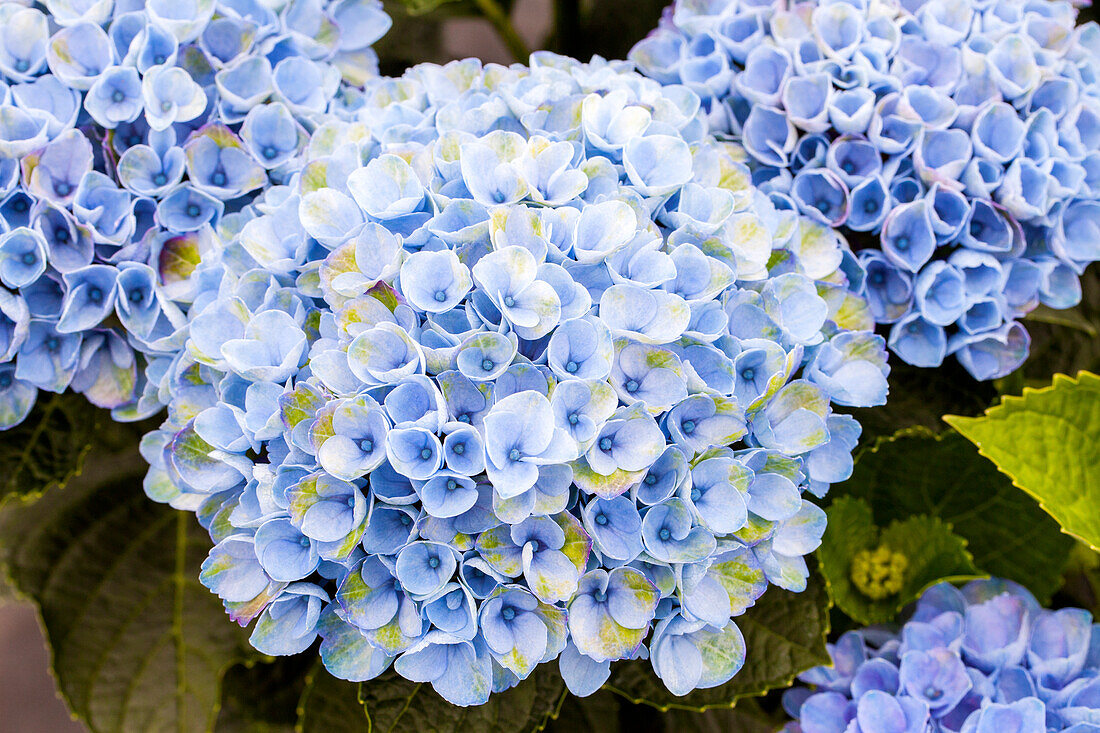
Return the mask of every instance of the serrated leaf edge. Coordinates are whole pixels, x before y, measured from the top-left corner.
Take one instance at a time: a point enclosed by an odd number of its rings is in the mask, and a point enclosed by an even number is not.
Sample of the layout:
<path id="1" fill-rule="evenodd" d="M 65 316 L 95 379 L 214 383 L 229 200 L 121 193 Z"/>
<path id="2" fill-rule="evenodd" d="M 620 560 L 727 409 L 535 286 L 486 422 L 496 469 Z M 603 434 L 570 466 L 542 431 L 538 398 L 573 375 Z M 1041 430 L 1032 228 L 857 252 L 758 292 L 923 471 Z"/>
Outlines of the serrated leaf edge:
<path id="1" fill-rule="evenodd" d="M 1076 378 L 1060 373 L 1054 374 L 1050 385 L 1039 388 L 1024 386 L 1021 396 L 1004 395 L 999 403 L 986 409 L 982 416 L 971 416 L 944 415 L 942 419 L 957 432 L 976 446 L 979 454 L 988 460 L 1017 487 L 1033 498 L 1046 513 L 1054 518 L 1062 532 L 1085 544 L 1096 552 L 1100 552 L 1100 547 L 1074 532 L 1067 529 L 1049 508 L 1044 500 L 1029 488 L 1022 485 L 1012 473 L 1004 469 L 984 449 L 981 442 L 970 437 L 961 426 L 972 422 L 991 418 L 998 419 L 1001 411 L 1009 410 L 1009 405 L 1024 406 L 1030 396 L 1055 391 L 1060 388 L 1080 386 L 1084 382 L 1095 382 L 1095 386 L 1100 390 L 1100 376 L 1086 370 L 1080 370 Z"/>

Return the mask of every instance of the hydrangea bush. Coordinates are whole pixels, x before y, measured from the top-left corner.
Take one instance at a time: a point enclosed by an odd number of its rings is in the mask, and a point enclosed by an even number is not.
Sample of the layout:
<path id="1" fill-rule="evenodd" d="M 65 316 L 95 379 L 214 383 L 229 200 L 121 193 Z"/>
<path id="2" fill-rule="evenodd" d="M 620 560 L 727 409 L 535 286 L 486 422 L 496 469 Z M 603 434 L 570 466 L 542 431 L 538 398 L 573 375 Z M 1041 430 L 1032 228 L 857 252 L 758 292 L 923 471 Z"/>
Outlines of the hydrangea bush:
<path id="1" fill-rule="evenodd" d="M 60 392 L 70 387 L 123 421 L 147 417 L 162 408 L 156 386 L 181 344 L 177 336 L 194 293 L 182 284 L 203 253 L 235 227 L 239 211 L 272 183 L 282 181 L 296 169 L 296 160 L 318 118 L 343 101 L 346 91 L 378 73 L 371 46 L 390 26 L 379 0 L 298 0 L 269 3 L 241 0 L 83 2 L 52 0 L 42 3 L 0 3 L 0 284 L 0 430 L 22 422 L 41 390 Z"/>
<path id="2" fill-rule="evenodd" d="M 753 180 L 778 204 L 845 232 L 866 271 L 865 292 L 877 324 L 889 324 L 889 348 L 908 364 L 934 368 L 951 353 L 977 379 L 999 378 L 1015 370 L 1027 356 L 1031 339 L 1019 319 L 1041 304 L 1058 309 L 1074 306 L 1082 295 L 1078 276 L 1100 253 L 1100 27 L 1092 22 L 1075 29 L 1077 10 L 1070 2 L 1042 0 L 809 0 L 675 0 L 656 30 L 629 55 L 644 73 L 664 83 L 686 85 L 701 96 L 711 129 L 740 141 L 752 166 Z"/>
<path id="3" fill-rule="evenodd" d="M 948 420 L 1010 476 L 999 476 L 960 438 L 913 429 L 961 406 L 972 415 L 994 390 L 929 380 L 904 391 L 905 407 L 866 414 L 887 399 L 887 350 L 917 366 L 938 366 L 949 353 L 980 380 L 1011 373 L 1031 343 L 1019 320 L 1040 304 L 1065 309 L 1081 298 L 1080 274 L 1100 254 L 1100 29 L 1074 28 L 1077 10 L 1050 0 L 679 0 L 627 61 L 585 62 L 543 51 L 509 67 L 470 59 L 380 77 L 372 46 L 391 26 L 379 0 L 0 0 L 0 431 L 25 420 L 40 390 L 78 393 L 121 422 L 164 416 L 133 453 L 117 453 L 125 433 L 52 400 L 0 444 L 0 570 L 20 594 L 34 600 L 56 653 L 54 673 L 73 714 L 95 731 L 164 725 L 186 731 L 287 724 L 456 730 L 483 721 L 509 733 L 536 730 L 600 688 L 665 710 L 727 707 L 825 661 L 831 613 L 894 618 L 904 602 L 936 581 L 984 573 L 1020 579 L 1045 600 L 1100 587 L 1093 435 L 1100 431 L 1100 378 L 1056 379 L 1051 388 L 1004 400 L 984 417 Z M 1088 612 L 1048 610 L 1009 580 L 974 582 L 961 590 L 935 584 L 898 635 L 878 627 L 840 635 L 830 667 L 811 669 L 786 697 L 788 733 L 1100 733 L 1100 635 Z M 820 546 L 827 522 L 823 499 L 833 483 L 858 498 L 861 522 L 828 505 L 830 531 L 811 579 L 806 557 Z M 769 698 L 740 703 L 721 726 L 778 725 Z M 508 3 L 473 2 L 514 49 L 524 40 L 508 25 Z M 577 3 L 562 3 L 558 40 L 582 26 Z M 852 476 L 861 418 L 875 437 Z M 401 0 L 412 15 L 441 3 Z"/>
<path id="4" fill-rule="evenodd" d="M 813 688 L 796 688 L 785 693 L 784 706 L 797 721 L 783 728 L 788 733 L 907 733 L 931 730 L 967 733 L 1042 733 L 1046 731 L 1094 733 L 1100 729 L 1100 626 L 1086 609 L 1045 610 L 1026 589 L 1008 580 L 974 581 L 960 590 L 944 582 L 929 589 L 921 598 L 910 621 L 897 634 L 874 628 L 844 633 L 830 649 L 833 666 L 813 669 L 799 677 Z"/>
<path id="5" fill-rule="evenodd" d="M 819 544 L 826 515 L 802 496 L 848 477 L 860 426 L 830 405 L 880 405 L 887 392 L 885 341 L 874 333 L 852 254 L 827 227 L 770 204 L 728 146 L 706 137 L 698 95 L 684 87 L 662 87 L 616 63 L 535 54 L 530 67 L 483 65 L 475 60 L 415 67 L 400 78 L 371 80 L 362 95 L 314 131 L 302 170 L 242 212 L 239 232 L 223 247 L 210 248 L 187 282 L 194 295 L 186 341 L 160 384 L 169 404 L 169 419 L 143 443 L 149 496 L 196 512 L 216 543 L 201 576 L 240 624 L 256 620 L 251 644 L 268 655 L 300 653 L 321 637 L 320 656 L 331 673 L 348 680 L 369 680 L 389 667 L 460 705 L 480 704 L 555 658 L 572 692 L 589 695 L 608 678 L 610 661 L 648 656 L 656 673 L 676 695 L 726 682 L 744 662 L 744 643 L 735 621 L 771 584 L 796 591 L 806 587 L 805 555 Z"/>

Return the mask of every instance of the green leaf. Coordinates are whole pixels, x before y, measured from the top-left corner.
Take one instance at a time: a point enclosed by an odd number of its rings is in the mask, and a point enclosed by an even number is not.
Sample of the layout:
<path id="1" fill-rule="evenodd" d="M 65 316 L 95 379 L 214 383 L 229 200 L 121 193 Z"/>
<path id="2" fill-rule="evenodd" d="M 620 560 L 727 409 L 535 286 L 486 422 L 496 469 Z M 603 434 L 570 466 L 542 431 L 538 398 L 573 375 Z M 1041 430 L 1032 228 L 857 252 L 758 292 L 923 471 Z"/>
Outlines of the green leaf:
<path id="1" fill-rule="evenodd" d="M 221 704 L 213 733 L 293 733 L 297 717 L 297 706 L 305 688 L 306 678 L 316 662 L 311 654 L 302 654 L 235 665 L 226 672 L 222 684 Z"/>
<path id="2" fill-rule="evenodd" d="M 298 733 L 354 733 L 371 730 L 369 721 L 359 700 L 359 685 L 335 678 L 318 664 L 306 679 L 305 688 L 298 707 L 298 720 L 294 730 Z"/>
<path id="3" fill-rule="evenodd" d="M 79 473 L 84 460 L 109 414 L 91 405 L 82 395 L 67 393 L 60 395 L 42 392 L 36 405 L 23 423 L 3 433 L 0 448 L 0 502 L 10 497 L 36 497 L 52 485 L 62 486 Z"/>
<path id="4" fill-rule="evenodd" d="M 831 662 L 824 643 L 829 631 L 829 595 L 819 574 L 811 570 L 807 590 L 797 594 L 772 586 L 745 614 L 734 619 L 745 638 L 747 658 L 743 667 L 729 682 L 714 688 L 696 690 L 682 698 L 671 694 L 653 672 L 649 662 L 638 661 L 620 662 L 612 665 L 612 677 L 605 687 L 636 703 L 644 703 L 662 710 L 679 709 L 700 711 L 712 708 L 730 708 L 741 698 L 755 696 L 772 689 L 788 686 L 796 675 L 810 668 Z"/>
<path id="5" fill-rule="evenodd" d="M 211 543 L 192 515 L 150 502 L 141 488 L 141 459 L 135 452 L 88 465 L 83 475 L 64 490 L 51 489 L 33 504 L 9 502 L 0 518 L 0 547 L 11 580 L 19 592 L 36 603 L 52 652 L 52 668 L 68 707 L 94 732 L 206 731 L 215 722 L 222 672 L 246 656 L 244 633 L 226 617 L 219 600 L 198 583 L 199 566 Z"/>
<path id="6" fill-rule="evenodd" d="M 980 454 L 988 458 L 1018 486 L 1036 499 L 1042 507 L 1058 521 L 1064 531 L 1086 542 L 1094 549 L 1100 549 L 1100 461 L 1098 455 L 1100 428 L 1100 376 L 1082 371 L 1076 379 L 1061 374 L 1055 375 L 1052 385 L 1039 390 L 1025 389 L 1021 397 L 1005 396 L 1000 405 L 989 409 L 984 416 L 973 418 L 947 416 L 944 420 L 978 446 Z"/>
<path id="7" fill-rule="evenodd" d="M 550 719 L 559 709 L 565 696 L 565 687 L 555 665 L 539 665 L 531 676 L 513 688 L 493 695 L 485 705 L 474 707 L 457 707 L 443 700 L 429 685 L 411 682 L 391 672 L 360 686 L 360 697 L 371 723 L 371 733 L 401 733 L 405 731 L 436 731 L 440 733 L 463 733 L 470 730 L 479 733 L 525 733 L 542 730 Z"/>
<path id="8" fill-rule="evenodd" d="M 1011 579 L 1029 588 L 1045 604 L 1061 584 L 1061 576 L 1074 543 L 1032 498 L 1020 491 L 988 461 L 981 458 L 970 443 L 952 429 L 938 435 L 924 428 L 911 428 L 878 440 L 859 453 L 852 478 L 834 488 L 834 496 L 845 495 L 863 499 L 870 505 L 875 523 L 880 526 L 915 515 L 934 516 L 953 526 L 953 532 L 965 539 L 976 566 L 991 575 Z"/>
<path id="9" fill-rule="evenodd" d="M 834 602 L 847 615 L 864 625 L 892 621 L 905 605 L 916 599 L 925 588 L 942 580 L 962 580 L 980 576 L 963 539 L 952 533 L 950 526 L 936 517 L 916 516 L 893 522 L 881 530 L 874 524 L 871 508 L 861 499 L 840 496 L 827 510 L 828 526 L 817 554 Z M 898 590 L 878 598 L 872 598 L 856 585 L 852 578 L 853 563 L 862 553 L 882 547 L 903 557 L 905 565 L 897 568 Z"/>

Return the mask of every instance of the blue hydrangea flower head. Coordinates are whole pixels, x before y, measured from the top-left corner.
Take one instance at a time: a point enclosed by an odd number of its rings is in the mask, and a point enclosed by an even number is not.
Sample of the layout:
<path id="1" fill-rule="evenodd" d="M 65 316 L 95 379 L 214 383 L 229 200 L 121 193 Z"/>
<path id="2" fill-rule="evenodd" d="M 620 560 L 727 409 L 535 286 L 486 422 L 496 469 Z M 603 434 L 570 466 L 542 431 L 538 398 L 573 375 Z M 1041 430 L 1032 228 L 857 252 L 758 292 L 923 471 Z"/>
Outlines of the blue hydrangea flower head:
<path id="1" fill-rule="evenodd" d="M 304 133 L 378 72 L 371 45 L 391 26 L 379 0 L 295 0 L 272 9 L 256 3 L 174 2 L 123 3 L 52 0 L 42 3 L 7 2 L 0 5 L 0 278 L 4 287 L 5 341 L 0 360 L 6 380 L 0 430 L 19 423 L 33 404 L 38 389 L 75 389 L 122 420 L 137 420 L 154 414 L 169 397 L 158 385 L 184 344 L 188 310 L 214 277 L 193 288 L 186 283 L 203 254 L 223 245 L 258 215 L 252 205 L 263 192 L 291 177 L 303 164 Z M 256 369 L 299 367 L 292 333 L 276 353 L 241 345 L 234 358 Z M 299 255 L 270 247 L 263 253 L 245 248 L 238 262 L 262 266 Z"/>
<path id="2" fill-rule="evenodd" d="M 917 603 L 911 619 L 895 634 L 882 630 L 845 632 L 830 650 L 834 666 L 814 668 L 799 677 L 810 686 L 788 690 L 784 695 L 784 707 L 795 720 L 784 728 L 785 733 L 898 732 L 937 730 L 966 733 L 1069 731 L 1087 733 L 1100 727 L 1096 702 L 1100 628 L 1089 612 L 1079 609 L 1045 610 L 1026 589 L 1010 581 L 996 579 L 975 581 L 959 589 L 944 583 L 929 588 Z"/>
<path id="3" fill-rule="evenodd" d="M 1080 300 L 1079 274 L 1100 256 L 1095 233 L 1100 227 L 1100 185 L 1092 173 L 1100 159 L 1093 143 L 1100 141 L 1096 40 L 1100 27 L 1091 22 L 1076 28 L 1078 7 L 1067 1 L 1039 4 L 1025 0 L 961 1 L 810 0 L 804 1 L 674 0 L 656 29 L 629 54 L 640 72 L 669 86 L 685 86 L 697 93 L 710 131 L 742 147 L 756 184 L 782 209 L 791 209 L 837 230 L 849 241 L 865 274 L 861 289 L 894 354 L 909 364 L 935 368 L 951 354 L 978 380 L 999 378 L 1015 370 L 1027 357 L 1031 340 L 1020 320 L 1041 303 L 1052 308 L 1069 308 Z M 962 263 L 984 258 L 997 273 L 970 280 Z"/>
<path id="4" fill-rule="evenodd" d="M 114 297 L 145 341 L 174 347 L 150 382 L 170 402 L 167 420 L 146 442 L 149 496 L 199 515 L 216 543 L 200 577 L 240 623 L 256 623 L 252 645 L 269 654 L 295 654 L 320 636 L 323 664 L 343 679 L 368 680 L 391 668 L 459 705 L 481 704 L 556 659 L 572 691 L 588 695 L 603 684 L 616 660 L 645 658 L 676 695 L 726 682 L 744 663 L 744 640 L 735 622 L 771 584 L 797 592 L 807 583 L 805 556 L 821 542 L 825 514 L 805 497 L 847 477 L 860 427 L 831 407 L 880 405 L 886 397 L 886 341 L 872 332 L 872 312 L 844 268 L 855 256 L 820 220 L 802 216 L 756 189 L 736 147 L 707 136 L 696 91 L 661 86 L 616 61 L 585 64 L 540 52 L 525 66 L 483 66 L 474 60 L 413 67 L 402 78 L 367 81 L 360 104 L 312 116 L 313 99 L 293 97 L 242 109 L 249 90 L 224 62 L 214 87 L 234 90 L 234 118 L 185 130 L 182 157 L 154 131 L 127 149 L 128 190 L 166 184 L 157 209 L 182 233 L 148 241 L 157 262 L 176 263 L 156 305 L 146 305 L 149 271 L 127 267 L 114 281 Z M 36 321 L 13 310 L 11 339 L 42 344 Z M 325 73 L 303 62 L 286 70 L 278 61 L 272 84 Z M 74 295 L 66 319 L 93 319 L 99 312 Z M 22 232 L 12 253 L 50 246 Z M 214 205 L 239 192 L 255 198 L 243 207 Z M 86 266 L 66 275 L 92 281 Z M 300 8 L 303 29 L 318 18 Z M 296 42 L 324 45 L 323 33 Z"/>

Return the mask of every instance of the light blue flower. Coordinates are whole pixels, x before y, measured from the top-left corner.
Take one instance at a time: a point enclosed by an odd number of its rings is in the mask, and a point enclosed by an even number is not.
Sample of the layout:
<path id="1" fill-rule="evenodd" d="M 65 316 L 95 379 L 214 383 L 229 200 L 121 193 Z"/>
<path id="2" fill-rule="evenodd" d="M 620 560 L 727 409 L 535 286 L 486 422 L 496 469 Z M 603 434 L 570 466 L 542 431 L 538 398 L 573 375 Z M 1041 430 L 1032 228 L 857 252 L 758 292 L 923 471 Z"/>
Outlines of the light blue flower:
<path id="1" fill-rule="evenodd" d="M 473 284 L 469 268 L 461 263 L 452 250 L 432 251 L 423 251 L 410 254 L 401 266 L 401 278 L 402 292 L 412 305 L 419 310 L 430 313 L 441 313 L 451 310 L 466 296 Z"/>
<path id="2" fill-rule="evenodd" d="M 633 501 L 624 495 L 610 499 L 595 498 L 585 506 L 582 515 L 586 531 L 592 539 L 594 548 L 603 556 L 627 563 L 635 559 L 643 550 L 640 532 L 641 524 L 641 517 Z"/>
<path id="3" fill-rule="evenodd" d="M 561 303 L 555 290 L 547 283 L 537 279 L 537 263 L 528 249 L 518 246 L 511 246 L 490 253 L 481 258 L 473 268 L 473 278 L 521 338 L 532 340 L 545 336 L 557 325 L 561 315 Z"/>
<path id="4" fill-rule="evenodd" d="M 275 168 L 287 162 L 298 152 L 304 133 L 284 104 L 277 103 L 253 107 L 245 118 L 239 134 L 254 157 L 265 168 L 270 169 Z"/>
<path id="5" fill-rule="evenodd" d="M 44 145 L 48 140 L 47 120 L 33 116 L 22 110 L 13 106 L 3 105 L 0 109 L 0 154 L 12 158 L 19 158 Z"/>
<path id="6" fill-rule="evenodd" d="M 886 379 L 890 371 L 886 363 L 885 342 L 881 337 L 867 333 L 842 333 L 823 345 L 814 358 L 808 370 L 808 378 L 822 388 L 833 402 L 853 406 L 871 406 L 885 403 L 888 386 Z"/>
<path id="7" fill-rule="evenodd" d="M 669 350 L 645 344 L 632 343 L 621 338 L 617 344 L 617 351 L 609 381 L 623 403 L 630 404 L 640 401 L 650 413 L 657 414 L 663 412 L 687 397 L 687 385 L 679 358 Z"/>
<path id="8" fill-rule="evenodd" d="M 46 61 L 46 50 L 49 33 L 47 16 L 35 8 L 23 7 L 7 15 L 1 32 L 3 41 L 0 45 L 0 68 L 4 75 L 18 81 L 28 81 L 41 70 Z"/>
<path id="9" fill-rule="evenodd" d="M 753 105 L 742 129 L 744 144 L 747 151 L 763 164 L 778 167 L 785 167 L 797 141 L 797 134 L 793 125 L 782 111 L 765 105 Z"/>
<path id="10" fill-rule="evenodd" d="M 143 103 L 140 78 L 135 68 L 126 66 L 107 69 L 93 84 L 84 100 L 85 108 L 97 123 L 106 128 L 114 128 L 121 122 L 132 122 L 143 112 Z"/>
<path id="11" fill-rule="evenodd" d="M 288 648 L 320 634 L 322 662 L 341 678 L 371 679 L 393 662 L 396 674 L 428 683 L 458 704 L 479 704 L 556 658 L 565 660 L 570 688 L 591 692 L 608 678 L 611 659 L 651 656 L 670 687 L 721 685 L 741 667 L 743 642 L 730 617 L 745 611 L 770 584 L 803 589 L 808 571 L 802 558 L 820 543 L 825 514 L 801 497 L 840 478 L 859 432 L 853 420 L 831 414 L 830 396 L 850 390 L 848 362 L 883 376 L 881 341 L 840 337 L 871 326 L 858 294 L 864 274 L 840 237 L 798 215 L 777 174 L 769 196 L 752 188 L 752 171 L 735 145 L 705 136 L 705 120 L 744 114 L 681 86 L 664 90 L 620 66 L 588 66 L 540 52 L 528 68 L 484 68 L 474 60 L 413 68 L 404 78 L 373 80 L 328 102 L 329 59 L 355 80 L 366 48 L 332 22 L 346 12 L 369 32 L 372 4 L 321 4 L 290 5 L 279 13 L 231 2 L 201 29 L 173 25 L 182 44 L 175 59 L 211 97 L 196 120 L 149 135 L 143 122 L 123 123 L 109 136 L 115 154 L 129 155 L 127 190 L 142 191 L 127 255 L 159 267 L 122 266 L 115 310 L 131 324 L 131 342 L 172 353 L 151 363 L 132 405 L 153 394 L 171 403 L 165 428 L 148 442 L 150 495 L 195 510 L 218 543 L 238 534 L 248 551 L 224 556 L 225 574 L 237 563 L 255 587 L 228 606 L 237 618 L 255 618 L 267 608 L 312 609 L 284 591 L 288 582 L 322 588 L 316 620 L 291 632 L 266 619 L 259 643 Z M 119 24 L 109 37 L 124 59 L 144 44 L 137 17 Z M 243 193 L 209 218 L 188 216 L 182 191 L 220 200 Z M 797 159 L 826 171 L 828 136 Z M 700 90 L 716 79 L 708 62 L 686 65 Z M 100 362 L 113 351 L 97 333 L 88 343 Z M 180 165 L 169 159 L 177 132 L 188 150 Z M 805 380 L 817 353 L 823 390 Z M 1035 267 L 1035 287 L 1062 276 Z M 52 291 L 44 286 L 33 307 L 48 310 Z M 318 81 L 319 90 L 289 89 L 302 77 Z M 822 70 L 847 84 L 863 73 Z M 664 633 L 651 628 L 672 615 L 682 620 Z M 103 251 L 89 228 L 89 263 Z M 898 173 L 924 194 L 910 167 Z M 263 162 L 267 143 L 278 143 L 274 161 Z M 180 176 L 161 190 L 153 175 Z M 876 26 L 877 44 L 898 39 Z M 717 34 L 708 55 L 727 53 Z M 236 182 L 237 160 L 250 185 Z"/>
<path id="12" fill-rule="evenodd" d="M 670 563 L 683 563 L 700 561 L 710 555 L 715 547 L 715 537 L 702 526 L 693 526 L 691 513 L 687 504 L 681 499 L 673 497 L 649 508 L 643 519 L 642 528 L 642 536 L 646 552 L 655 559 Z"/>
<path id="13" fill-rule="evenodd" d="M 113 49 L 107 35 L 99 25 L 92 22 L 84 21 L 69 25 L 52 35 L 46 49 L 46 57 L 51 71 L 67 85 L 75 89 L 86 91 L 91 87 L 96 78 L 111 65 L 113 58 Z"/>
<path id="14" fill-rule="evenodd" d="M 304 535 L 285 518 L 276 518 L 267 521 L 257 529 L 254 540 L 256 554 L 260 564 L 269 577 L 276 581 L 289 582 L 300 580 L 310 575 L 318 566 L 320 561 L 314 541 Z"/>
<path id="15" fill-rule="evenodd" d="M 630 180 L 641 194 L 648 196 L 666 195 L 689 181 L 692 173 L 691 169 L 692 161 L 690 149 L 684 139 L 667 135 L 656 134 L 647 136 L 631 138 L 623 148 L 623 165 Z"/>
<path id="16" fill-rule="evenodd" d="M 111 178 L 96 171 L 88 171 L 81 179 L 72 203 L 72 209 L 78 221 L 89 228 L 96 242 L 120 245 L 135 232 L 136 222 L 133 212 L 131 194 L 118 186 Z"/>
<path id="17" fill-rule="evenodd" d="M 460 640 L 442 631 L 434 630 L 429 632 L 414 646 L 397 659 L 394 664 L 395 670 L 404 677 L 416 682 L 431 683 L 432 687 L 439 695 L 452 704 L 464 706 L 484 704 L 489 698 L 492 688 L 492 657 L 486 643 L 479 638 L 469 641 Z"/>
<path id="18" fill-rule="evenodd" d="M 386 457 L 386 435 L 390 427 L 390 422 L 380 406 L 372 399 L 364 395 L 341 403 L 332 415 L 333 435 L 327 438 L 317 449 L 317 459 L 322 468 L 335 477 L 345 480 L 353 480 L 376 469 Z"/>
<path id="19" fill-rule="evenodd" d="M 139 195 L 159 197 L 178 183 L 185 172 L 186 158 L 185 152 L 176 146 L 176 135 L 171 129 L 159 133 L 151 132 L 148 137 L 148 144 L 138 143 L 125 150 L 118 162 L 118 177 L 123 186 Z"/>
<path id="20" fill-rule="evenodd" d="M 731 445 L 746 433 L 744 414 L 736 401 L 702 394 L 688 396 L 666 413 L 665 425 L 673 441 L 691 453 L 700 454 L 713 447 Z"/>
<path id="21" fill-rule="evenodd" d="M 142 78 L 142 94 L 147 122 L 153 130 L 162 130 L 174 123 L 190 121 L 201 115 L 206 108 L 208 100 L 205 91 L 180 67 L 157 66 L 148 70 Z"/>
<path id="22" fill-rule="evenodd" d="M 423 369 L 423 353 L 420 347 L 404 330 L 392 323 L 383 322 L 359 334 L 348 347 L 348 363 L 353 374 L 367 384 L 381 384 L 394 383 L 405 377 L 418 373 Z"/>
<path id="23" fill-rule="evenodd" d="M 157 208 L 157 217 L 171 230 L 179 232 L 188 232 L 197 230 L 205 226 L 215 226 L 224 212 L 224 205 L 222 201 L 186 184 L 176 188 L 161 200 Z M 154 183 L 159 180 L 155 174 L 152 179 Z"/>
<path id="24" fill-rule="evenodd" d="M 367 501 L 358 488 L 351 484 L 320 473 L 308 476 L 300 481 L 287 492 L 288 508 L 291 523 L 306 536 L 321 543 L 339 542 L 360 530 L 367 513 Z"/>
<path id="25" fill-rule="evenodd" d="M 30 82 L 14 86 L 11 90 L 12 100 L 20 107 L 35 116 L 45 120 L 47 134 L 52 138 L 73 127 L 80 112 L 80 92 L 68 87 L 54 75 L 45 75 Z"/>
<path id="26" fill-rule="evenodd" d="M 479 619 L 486 645 L 498 664 L 522 679 L 527 677 L 542 660 L 556 657 L 565 643 L 565 614 L 559 609 L 540 603 L 536 597 L 519 588 L 505 588 L 482 603 Z"/>
<path id="27" fill-rule="evenodd" d="M 621 471 L 632 473 L 644 471 L 650 467 L 664 450 L 664 438 L 654 418 L 645 410 L 643 403 L 635 403 L 631 406 L 618 408 L 600 428 L 595 439 L 584 455 L 588 467 L 601 476 L 609 476 Z"/>
<path id="28" fill-rule="evenodd" d="M 79 333 L 96 325 L 114 310 L 116 297 L 118 272 L 115 268 L 104 265 L 92 265 L 65 274 L 66 293 L 57 327 L 59 333 Z"/>
<path id="29" fill-rule="evenodd" d="M 1030 346 L 1030 336 L 1021 324 L 1012 320 L 990 331 L 972 334 L 960 333 L 953 336 L 948 344 L 948 350 L 955 355 L 968 371 L 978 379 L 992 379 L 1005 376 L 1016 370 L 1026 359 Z"/>
<path id="30" fill-rule="evenodd" d="M 427 542 L 412 542 L 401 549 L 397 556 L 395 569 L 396 577 L 404 589 L 415 598 L 422 599 L 433 595 L 444 587 L 447 581 L 453 574 L 457 567 L 457 559 L 452 549 L 445 545 Z"/>
<path id="31" fill-rule="evenodd" d="M 510 498 L 529 490 L 537 482 L 539 465 L 559 462 L 575 457 L 572 441 L 568 440 L 561 429 L 556 427 L 550 402 L 540 394 L 528 392 L 520 392 L 499 400 L 490 409 L 484 420 L 486 452 L 486 472 L 495 489 L 502 498 Z"/>
<path id="32" fill-rule="evenodd" d="M 479 203 L 486 206 L 515 203 L 526 196 L 528 188 L 520 167 L 520 159 L 526 149 L 526 144 L 522 137 L 515 133 L 502 130 L 498 130 L 486 135 L 482 140 L 463 143 L 461 150 L 461 169 L 462 179 L 474 199 Z"/>
<path id="33" fill-rule="evenodd" d="M 248 641 L 261 653 L 277 656 L 296 654 L 308 648 L 317 637 L 317 626 L 322 607 L 329 599 L 328 594 L 314 584 L 301 582 L 289 585 L 264 609 Z"/>
<path id="34" fill-rule="evenodd" d="M 701 621 L 689 621 L 679 613 L 663 618 L 654 632 L 650 660 L 654 671 L 673 694 L 684 695 L 693 689 L 715 687 L 729 680 L 741 669 L 745 660 L 745 640 L 735 623 L 729 623 L 720 630 Z"/>
<path id="35" fill-rule="evenodd" d="M 60 205 L 70 204 L 84 175 L 91 170 L 93 159 L 93 149 L 87 138 L 76 130 L 69 130 L 50 142 L 38 156 L 31 156 L 24 165 L 29 169 L 28 191 L 33 195 L 47 199 L 53 203 Z"/>
<path id="36" fill-rule="evenodd" d="M 630 568 L 622 567 L 610 571 L 594 570 L 587 573 L 580 579 L 578 591 L 567 606 L 570 635 L 580 654 L 599 662 L 630 657 L 640 645 L 653 619 L 659 597 L 657 590 L 642 573 Z"/>
<path id="37" fill-rule="evenodd" d="M 386 454 L 390 462 L 397 471 L 408 478 L 418 480 L 426 480 L 433 476 L 443 465 L 443 450 L 442 445 L 434 433 L 422 427 L 406 427 L 391 429 L 386 435 Z"/>
<path id="38" fill-rule="evenodd" d="M 817 169 L 813 170 L 803 169 L 794 178 L 791 189 L 791 194 L 802 213 L 831 227 L 840 226 L 848 217 L 850 206 L 847 189 L 839 177 L 830 170 Z"/>
<path id="39" fill-rule="evenodd" d="M 244 377 L 258 381 L 283 382 L 293 373 L 304 352 L 306 343 L 305 334 L 292 317 L 283 311 L 271 310 L 254 315 L 248 322 L 241 337 L 225 341 L 221 346 L 222 354 L 231 369 Z"/>
<path id="40" fill-rule="evenodd" d="M 232 199 L 254 190 L 267 182 L 266 172 L 245 149 L 241 140 L 224 125 L 216 124 L 205 127 L 189 138 L 184 146 L 188 178 L 196 187 L 204 192 L 223 199 Z"/>
<path id="41" fill-rule="evenodd" d="M 46 271 L 47 262 L 46 241 L 39 233 L 26 227 L 17 227 L 0 236 L 0 281 L 9 288 L 17 289 L 34 282 Z"/>

